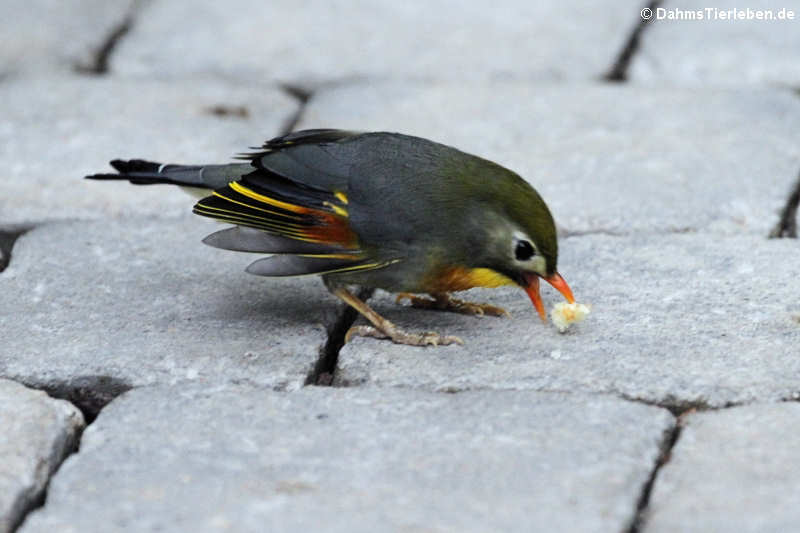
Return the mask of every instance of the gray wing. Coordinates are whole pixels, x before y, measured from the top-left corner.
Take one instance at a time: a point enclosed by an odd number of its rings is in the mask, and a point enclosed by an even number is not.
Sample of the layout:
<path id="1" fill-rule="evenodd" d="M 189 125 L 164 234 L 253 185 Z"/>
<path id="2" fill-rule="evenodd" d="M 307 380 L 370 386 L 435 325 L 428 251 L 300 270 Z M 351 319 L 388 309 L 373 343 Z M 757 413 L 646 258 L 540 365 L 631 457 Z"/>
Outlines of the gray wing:
<path id="1" fill-rule="evenodd" d="M 253 166 L 308 188 L 342 192 L 347 196 L 351 227 L 364 243 L 384 246 L 388 243 L 407 241 L 409 235 L 422 230 L 430 231 L 430 211 L 459 208 L 452 203 L 459 201 L 440 193 L 449 189 L 445 182 L 459 179 L 458 165 L 476 158 L 450 147 L 421 138 L 394 133 L 378 132 L 361 134 L 336 130 L 312 130 L 295 134 L 293 139 L 277 138 L 265 144 L 265 151 L 253 155 Z"/>

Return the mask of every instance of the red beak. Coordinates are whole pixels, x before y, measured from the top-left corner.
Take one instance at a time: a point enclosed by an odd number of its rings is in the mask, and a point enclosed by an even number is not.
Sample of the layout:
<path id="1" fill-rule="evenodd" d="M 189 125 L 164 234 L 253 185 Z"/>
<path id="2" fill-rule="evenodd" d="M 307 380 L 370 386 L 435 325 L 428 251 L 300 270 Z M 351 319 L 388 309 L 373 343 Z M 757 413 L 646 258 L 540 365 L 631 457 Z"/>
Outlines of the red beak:
<path id="1" fill-rule="evenodd" d="M 539 293 L 539 276 L 535 274 L 526 274 L 525 278 L 528 283 L 527 287 L 524 287 L 540 317 L 546 323 L 546 315 L 543 303 Z M 571 290 L 564 279 L 557 272 L 550 276 L 543 278 L 561 293 L 569 303 L 574 303 L 574 298 Z"/>

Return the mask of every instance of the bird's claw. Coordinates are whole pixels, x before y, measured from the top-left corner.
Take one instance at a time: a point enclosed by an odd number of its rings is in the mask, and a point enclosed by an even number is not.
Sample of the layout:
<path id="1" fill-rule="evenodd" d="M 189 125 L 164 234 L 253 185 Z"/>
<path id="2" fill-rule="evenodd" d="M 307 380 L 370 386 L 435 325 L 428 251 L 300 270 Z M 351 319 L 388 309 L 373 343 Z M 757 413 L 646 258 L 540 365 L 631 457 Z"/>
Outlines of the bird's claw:
<path id="1" fill-rule="evenodd" d="M 380 339 L 389 339 L 398 344 L 417 346 L 426 346 L 430 345 L 434 346 L 455 344 L 464 345 L 464 341 L 460 338 L 456 336 L 443 335 L 433 332 L 413 333 L 407 332 L 397 327 L 393 327 L 387 331 L 381 330 L 373 326 L 361 325 L 351 327 L 345 335 L 345 342 L 349 343 L 353 336 L 358 336 L 375 338 Z"/>

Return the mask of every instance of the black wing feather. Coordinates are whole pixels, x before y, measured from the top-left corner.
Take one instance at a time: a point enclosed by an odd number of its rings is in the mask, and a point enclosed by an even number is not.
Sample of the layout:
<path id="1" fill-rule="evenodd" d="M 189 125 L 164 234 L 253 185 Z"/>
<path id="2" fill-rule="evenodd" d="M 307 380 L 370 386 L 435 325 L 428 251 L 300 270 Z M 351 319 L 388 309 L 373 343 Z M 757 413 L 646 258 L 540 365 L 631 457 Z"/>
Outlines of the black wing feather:
<path id="1" fill-rule="evenodd" d="M 254 152 L 239 153 L 235 158 L 245 160 L 256 160 L 267 154 L 284 148 L 306 144 L 321 144 L 341 141 L 360 134 L 361 133 L 344 130 L 332 129 L 309 129 L 290 133 L 285 135 L 273 138 L 267 141 L 258 149 Z"/>

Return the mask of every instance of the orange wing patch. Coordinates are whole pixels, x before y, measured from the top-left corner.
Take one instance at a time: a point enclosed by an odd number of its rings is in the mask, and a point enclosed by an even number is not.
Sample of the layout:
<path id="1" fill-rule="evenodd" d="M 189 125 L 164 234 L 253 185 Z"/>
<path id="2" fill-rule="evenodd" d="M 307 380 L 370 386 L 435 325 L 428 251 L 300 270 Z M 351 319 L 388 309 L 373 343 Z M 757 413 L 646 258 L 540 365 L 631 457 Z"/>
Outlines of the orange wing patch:
<path id="1" fill-rule="evenodd" d="M 316 197 L 308 197 L 308 203 L 316 205 L 304 205 L 299 201 L 280 198 L 278 194 L 270 195 L 268 191 L 255 191 L 241 180 L 216 191 L 196 204 L 194 208 L 194 213 L 222 221 L 263 230 L 269 233 L 307 242 L 329 244 L 351 249 L 358 249 L 358 238 L 349 225 L 346 206 L 347 198 L 343 193 L 331 193 L 328 200 L 321 201 Z"/>

